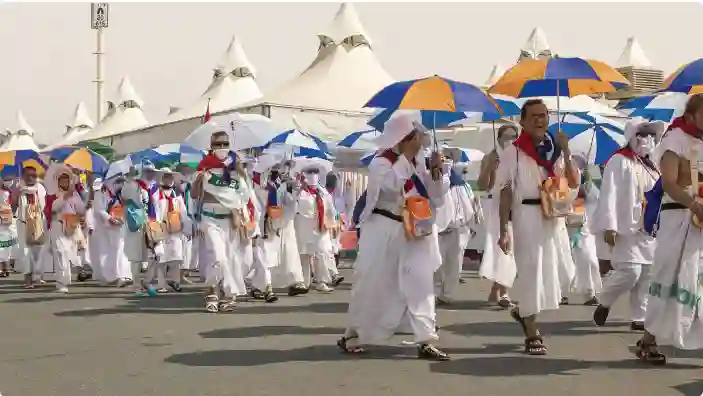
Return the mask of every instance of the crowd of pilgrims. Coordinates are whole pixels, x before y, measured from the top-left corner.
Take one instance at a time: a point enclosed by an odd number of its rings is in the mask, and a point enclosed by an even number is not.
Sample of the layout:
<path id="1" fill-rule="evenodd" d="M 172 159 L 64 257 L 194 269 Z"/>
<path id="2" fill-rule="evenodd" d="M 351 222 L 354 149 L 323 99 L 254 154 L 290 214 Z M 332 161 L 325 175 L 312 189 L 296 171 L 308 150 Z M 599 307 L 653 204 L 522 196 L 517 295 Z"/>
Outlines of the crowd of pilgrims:
<path id="1" fill-rule="evenodd" d="M 212 133 L 210 150 L 194 170 L 182 163 L 174 169 L 156 167 L 147 161 L 108 180 L 83 180 L 78 170 L 52 163 L 40 184 L 35 167 L 24 167 L 20 180 L 4 179 L 0 203 L 0 276 L 7 277 L 12 271 L 23 274 L 26 288 L 34 288 L 50 272 L 58 292 L 67 294 L 74 272 L 79 282 L 90 278 L 104 285 L 133 288 L 137 296 L 146 297 L 180 289 L 197 270 L 206 290 L 204 305 L 206 312 L 231 312 L 239 295 L 272 302 L 279 300 L 274 290 L 286 289 L 290 296 L 305 294 L 311 289 L 328 294 L 345 279 L 338 273 L 340 236 L 353 229 L 359 240 L 348 312 L 349 325 L 337 344 L 346 354 L 364 353 L 368 345 L 384 343 L 397 333 L 413 333 L 419 359 L 448 360 L 449 356 L 437 346 L 438 332 L 434 306 L 452 303 L 459 283 L 465 250 L 479 228 L 486 229 L 479 274 L 493 283 L 487 302 L 506 309 L 524 332 L 524 353 L 531 355 L 547 354 L 546 344 L 537 324 L 537 315 L 569 303 L 569 294 L 582 295 L 582 304 L 594 306 L 593 321 L 603 327 L 616 300 L 628 293 L 631 330 L 644 333 L 636 348 L 638 358 L 654 365 L 667 362 L 656 341 L 687 349 L 703 348 L 703 328 L 699 314 L 699 264 L 703 248 L 702 224 L 703 200 L 699 198 L 697 161 L 703 127 L 703 96 L 692 96 L 683 115 L 668 125 L 634 118 L 625 126 L 625 143 L 601 168 L 601 186 L 597 189 L 589 172 L 588 153 L 571 153 L 565 133 L 548 134 L 549 110 L 539 99 L 525 102 L 519 124 L 499 128 L 495 150 L 483 158 L 478 185 L 490 193 L 482 206 L 468 184 L 468 164 L 459 162 L 453 151 L 430 150 L 431 134 L 408 114 L 391 118 L 375 142 L 380 149 L 368 168 L 368 186 L 355 203 L 348 180 L 343 187 L 330 162 L 315 158 L 294 158 L 269 152 L 249 161 L 230 151 L 230 137 L 224 130 Z M 656 205 L 654 230 L 646 226 L 645 214 Z M 659 200 L 646 195 L 659 193 Z"/>

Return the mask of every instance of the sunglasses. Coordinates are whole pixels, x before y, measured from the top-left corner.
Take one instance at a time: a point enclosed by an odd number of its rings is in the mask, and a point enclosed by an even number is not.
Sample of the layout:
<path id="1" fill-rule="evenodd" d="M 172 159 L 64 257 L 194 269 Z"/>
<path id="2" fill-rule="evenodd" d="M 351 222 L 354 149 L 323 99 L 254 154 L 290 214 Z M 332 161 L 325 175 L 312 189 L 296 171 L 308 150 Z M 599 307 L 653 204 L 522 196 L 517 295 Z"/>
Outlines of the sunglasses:
<path id="1" fill-rule="evenodd" d="M 211 148 L 214 149 L 228 148 L 230 147 L 229 142 L 214 142 L 212 143 L 211 144 Z"/>
<path id="2" fill-rule="evenodd" d="M 310 174 L 318 174 L 320 173 L 319 169 L 308 169 L 304 171 L 303 172 L 303 173 Z"/>

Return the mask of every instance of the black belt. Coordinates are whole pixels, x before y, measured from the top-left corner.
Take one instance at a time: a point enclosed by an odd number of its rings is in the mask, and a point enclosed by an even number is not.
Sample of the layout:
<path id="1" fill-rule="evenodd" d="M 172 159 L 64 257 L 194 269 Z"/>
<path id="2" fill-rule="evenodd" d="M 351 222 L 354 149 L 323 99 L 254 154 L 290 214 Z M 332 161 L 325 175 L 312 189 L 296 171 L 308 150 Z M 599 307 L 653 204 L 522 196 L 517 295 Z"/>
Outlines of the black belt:
<path id="1" fill-rule="evenodd" d="M 524 199 L 522 200 L 522 204 L 527 205 L 541 205 L 541 200 L 537 198 L 527 198 L 529 199 Z"/>
<path id="2" fill-rule="evenodd" d="M 680 203 L 676 202 L 671 202 L 667 203 L 663 203 L 661 206 L 661 210 L 671 210 L 686 209 L 688 208 L 684 205 Z"/>
<path id="3" fill-rule="evenodd" d="M 377 214 L 398 222 L 403 222 L 403 218 L 399 215 L 392 212 L 384 209 L 374 208 L 371 213 Z"/>

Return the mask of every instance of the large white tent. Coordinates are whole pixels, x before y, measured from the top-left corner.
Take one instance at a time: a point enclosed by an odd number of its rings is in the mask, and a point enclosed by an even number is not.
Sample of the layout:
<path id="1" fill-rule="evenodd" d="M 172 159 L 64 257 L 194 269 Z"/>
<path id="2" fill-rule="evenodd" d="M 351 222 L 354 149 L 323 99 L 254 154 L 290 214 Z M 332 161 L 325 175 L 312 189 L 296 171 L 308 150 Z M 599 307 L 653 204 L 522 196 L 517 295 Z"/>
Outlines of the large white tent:
<path id="1" fill-rule="evenodd" d="M 173 122 L 205 115 L 209 102 L 210 113 L 218 113 L 235 108 L 244 103 L 259 99 L 262 95 L 255 78 L 256 70 L 246 55 L 239 40 L 235 35 L 215 68 L 212 82 L 203 94 L 195 101 L 186 107 L 171 112 L 166 122 Z"/>
<path id="2" fill-rule="evenodd" d="M 95 128 L 81 136 L 80 141 L 108 138 L 129 131 L 147 126 L 148 122 L 145 117 L 142 107 L 144 103 L 134 88 L 129 78 L 125 76 L 121 81 L 118 87 L 115 97 L 115 101 L 108 101 L 108 113 L 98 124 Z"/>
<path id="3" fill-rule="evenodd" d="M 70 145 L 79 142 L 83 137 L 85 135 L 93 129 L 94 124 L 89 115 L 86 106 L 84 102 L 80 102 L 76 107 L 70 120 L 66 125 L 66 131 L 60 140 L 43 150 L 45 151 L 64 145 Z"/>
<path id="4" fill-rule="evenodd" d="M 16 119 L 14 127 L 6 130 L 4 137 L 2 145 L 0 145 L 0 151 L 25 150 L 32 150 L 39 151 L 38 147 L 34 140 L 34 136 L 35 132 L 29 124 L 21 111 L 18 111 L 16 115 Z"/>
<path id="5" fill-rule="evenodd" d="M 636 37 L 629 37 L 627 43 L 621 55 L 615 65 L 616 68 L 624 67 L 643 68 L 647 69 L 652 67 L 652 63 L 646 55 L 644 51 Z"/>

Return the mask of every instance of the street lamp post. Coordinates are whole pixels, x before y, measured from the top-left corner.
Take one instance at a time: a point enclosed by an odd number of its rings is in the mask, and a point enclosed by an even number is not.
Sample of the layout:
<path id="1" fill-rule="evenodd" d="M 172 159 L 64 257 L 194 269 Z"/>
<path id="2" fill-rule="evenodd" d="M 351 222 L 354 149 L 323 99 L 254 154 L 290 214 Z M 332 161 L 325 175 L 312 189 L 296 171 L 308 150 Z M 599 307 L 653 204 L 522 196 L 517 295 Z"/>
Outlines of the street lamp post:
<path id="1" fill-rule="evenodd" d="M 91 3 L 91 28 L 96 30 L 97 35 L 96 49 L 94 53 L 96 56 L 96 79 L 93 81 L 96 85 L 96 123 L 102 121 L 104 97 L 104 82 L 103 78 L 104 70 L 104 31 L 108 26 L 109 3 Z"/>

